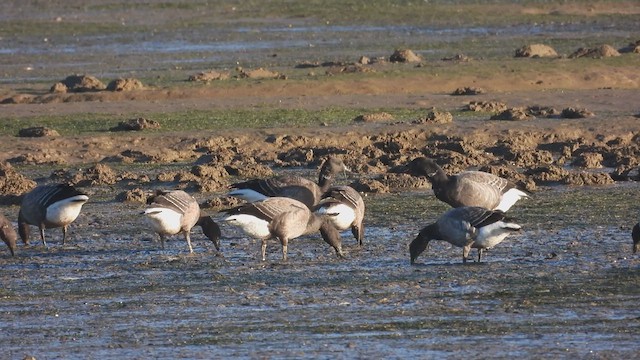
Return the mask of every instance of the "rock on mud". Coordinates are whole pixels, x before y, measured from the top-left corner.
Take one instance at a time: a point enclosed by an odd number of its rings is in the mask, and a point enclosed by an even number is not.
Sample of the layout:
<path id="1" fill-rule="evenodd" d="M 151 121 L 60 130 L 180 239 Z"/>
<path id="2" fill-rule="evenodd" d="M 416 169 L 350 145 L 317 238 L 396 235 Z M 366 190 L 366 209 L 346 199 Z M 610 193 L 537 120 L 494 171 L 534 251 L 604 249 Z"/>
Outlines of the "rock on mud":
<path id="1" fill-rule="evenodd" d="M 88 75 L 71 75 L 66 78 L 59 83 L 53 85 L 50 92 L 92 92 L 105 90 L 106 86 L 99 80 L 95 77 Z M 66 87 L 65 91 L 62 90 Z"/>
<path id="2" fill-rule="evenodd" d="M 580 48 L 570 55 L 569 54 L 569 58 L 576 58 L 585 57 L 594 58 L 615 57 L 621 55 L 616 49 L 609 45 L 604 44 L 593 48 Z"/>
<path id="3" fill-rule="evenodd" d="M 23 194 L 33 189 L 37 184 L 36 182 L 19 173 L 8 163 L 0 163 L 0 204 L 5 205 L 16 205 L 20 203 Z"/>
<path id="4" fill-rule="evenodd" d="M 557 53 L 552 47 L 542 44 L 529 44 L 531 45 L 526 45 L 520 48 L 515 51 L 515 57 L 558 57 Z"/>
<path id="5" fill-rule="evenodd" d="M 120 78 L 112 81 L 107 85 L 106 90 L 111 91 L 117 92 L 122 91 L 129 91 L 140 90 L 144 89 L 144 86 L 140 80 L 133 78 Z"/>
<path id="6" fill-rule="evenodd" d="M 18 133 L 18 137 L 56 137 L 61 135 L 55 130 L 45 127 L 30 127 L 28 128 L 20 129 Z"/>
<path id="7" fill-rule="evenodd" d="M 486 93 L 485 92 L 485 90 L 481 88 L 473 87 L 461 87 L 453 91 L 451 95 L 458 96 L 477 95 Z"/>
<path id="8" fill-rule="evenodd" d="M 414 53 L 411 49 L 396 49 L 390 57 L 389 61 L 393 63 L 412 63 L 421 62 L 422 58 Z"/>
<path id="9" fill-rule="evenodd" d="M 510 108 L 490 117 L 490 120 L 500 120 L 519 121 L 532 120 L 536 118 L 530 114 L 523 108 L 517 107 L 515 108 Z"/>
<path id="10" fill-rule="evenodd" d="M 219 80 L 227 80 L 230 78 L 230 74 L 227 72 L 219 72 L 212 70 L 210 71 L 202 72 L 189 76 L 188 81 L 192 81 L 209 82 Z"/>
<path id="11" fill-rule="evenodd" d="M 140 117 L 141 118 L 130 119 L 125 121 L 119 122 L 117 126 L 110 128 L 109 131 L 139 131 L 147 129 L 159 129 L 161 124 L 156 121 Z"/>
<path id="12" fill-rule="evenodd" d="M 354 122 L 362 122 L 366 123 L 375 122 L 386 122 L 395 120 L 393 116 L 393 115 L 390 114 L 385 112 L 378 112 L 380 113 L 375 113 L 358 115 L 358 116 L 353 119 Z"/>

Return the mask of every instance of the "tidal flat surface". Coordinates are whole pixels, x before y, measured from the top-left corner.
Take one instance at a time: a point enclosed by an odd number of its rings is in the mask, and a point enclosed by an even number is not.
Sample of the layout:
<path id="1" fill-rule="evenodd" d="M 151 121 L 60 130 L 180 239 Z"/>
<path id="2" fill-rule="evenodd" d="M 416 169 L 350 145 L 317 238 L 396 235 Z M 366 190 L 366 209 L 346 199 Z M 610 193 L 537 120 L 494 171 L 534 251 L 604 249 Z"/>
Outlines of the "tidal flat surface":
<path id="1" fill-rule="evenodd" d="M 461 249 L 434 241 L 415 266 L 410 266 L 407 245 L 422 227 L 447 209 L 428 190 L 367 196 L 366 239 L 361 250 L 348 232 L 342 235 L 348 258 L 339 260 L 319 236 L 308 236 L 290 242 L 288 262 L 280 262 L 280 244 L 270 242 L 266 262 L 259 261 L 259 243 L 245 237 L 238 229 L 223 225 L 222 253 L 218 253 L 198 229 L 193 232 L 195 254 L 189 254 L 183 238 L 174 236 L 163 251 L 139 214 L 143 205 L 124 205 L 95 196 L 71 228 L 71 238 L 63 248 L 59 229 L 47 230 L 49 248 L 45 250 L 35 238 L 30 247 L 21 246 L 13 259 L 3 246 L 1 254 L 0 320 L 3 340 L 0 359 L 20 359 L 29 354 L 39 359 L 100 358 L 414 358 L 511 358 L 632 358 L 640 352 L 637 335 L 640 331 L 640 255 L 631 255 L 631 227 L 638 221 L 637 196 L 640 186 L 633 183 L 602 187 L 556 187 L 540 189 L 531 199 L 519 202 L 509 213 L 525 229 L 486 253 L 482 263 L 461 263 Z M 17 207 L 3 208 L 5 214 L 17 213 Z"/>

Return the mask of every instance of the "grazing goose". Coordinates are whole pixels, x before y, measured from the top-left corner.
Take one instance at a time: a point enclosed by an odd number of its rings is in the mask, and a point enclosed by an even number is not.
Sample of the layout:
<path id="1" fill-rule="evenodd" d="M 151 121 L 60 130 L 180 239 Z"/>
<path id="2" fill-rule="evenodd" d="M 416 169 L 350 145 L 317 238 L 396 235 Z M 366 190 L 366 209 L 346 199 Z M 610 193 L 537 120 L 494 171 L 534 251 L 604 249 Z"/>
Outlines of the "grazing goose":
<path id="1" fill-rule="evenodd" d="M 317 204 L 321 197 L 328 189 L 332 185 L 335 175 L 342 171 L 348 170 L 341 159 L 334 157 L 330 157 L 322 164 L 319 174 L 319 179 L 317 184 L 300 176 L 291 176 L 285 175 L 267 179 L 254 179 L 243 182 L 235 183 L 230 186 L 232 190 L 227 195 L 240 198 L 248 202 L 253 202 L 262 200 L 268 197 L 287 197 L 295 199 L 305 204 L 309 209 Z"/>
<path id="2" fill-rule="evenodd" d="M 282 260 L 287 261 L 288 241 L 298 237 L 320 231 L 324 241 L 333 247 L 339 257 L 343 257 L 340 234 L 326 217 L 313 213 L 306 205 L 295 199 L 284 197 L 271 197 L 260 201 L 245 204 L 227 211 L 228 215 L 225 219 L 228 223 L 239 227 L 248 235 L 262 241 L 261 253 L 263 262 L 266 260 L 266 248 L 267 240 L 274 238 L 279 240 L 282 246 Z"/>
<path id="3" fill-rule="evenodd" d="M 483 250 L 492 248 L 501 242 L 510 234 L 521 229 L 520 225 L 504 221 L 504 213 L 499 210 L 489 210 L 479 207 L 462 207 L 451 209 L 444 213 L 436 222 L 424 227 L 410 245 L 411 264 L 415 264 L 415 259 L 428 247 L 428 243 L 432 240 L 444 240 L 455 246 L 463 248 L 463 262 L 466 262 L 471 248 L 478 248 L 478 262 L 481 261 Z"/>
<path id="4" fill-rule="evenodd" d="M 194 197 L 181 190 L 165 191 L 161 190 L 157 190 L 155 196 L 149 199 L 149 205 L 143 213 L 147 218 L 155 232 L 159 234 L 162 248 L 164 249 L 165 239 L 167 235 L 174 235 L 179 233 L 183 233 L 188 245 L 189 253 L 193 253 L 190 237 L 190 233 L 192 228 L 197 225 L 202 227 L 203 232 L 214 244 L 217 250 L 220 250 L 219 239 L 221 235 L 219 226 L 208 216 L 201 216 L 199 205 Z"/>
<path id="5" fill-rule="evenodd" d="M 322 197 L 315 209 L 315 212 L 322 215 L 327 215 L 335 227 L 340 231 L 350 228 L 354 237 L 358 242 L 359 247 L 363 245 L 364 229 L 363 222 L 365 211 L 365 205 L 361 196 L 356 190 L 349 186 L 333 186 Z"/>
<path id="6" fill-rule="evenodd" d="M 4 215 L 0 214 L 0 237 L 5 243 L 8 247 L 12 256 L 15 256 L 16 247 L 17 235 L 11 223 Z"/>
<path id="7" fill-rule="evenodd" d="M 29 239 L 29 225 L 34 225 L 39 227 L 42 242 L 45 247 L 47 246 L 45 239 L 44 232 L 45 228 L 51 228 L 62 227 L 63 237 L 62 243 L 64 246 L 67 236 L 68 225 L 75 221 L 79 214 L 83 205 L 89 200 L 88 196 L 69 184 L 55 184 L 53 185 L 44 185 L 38 186 L 24 196 L 20 209 L 18 219 L 18 230 L 23 242 L 28 245 Z"/>
<path id="8" fill-rule="evenodd" d="M 632 232 L 632 239 L 634 244 L 633 247 L 633 253 L 639 252 L 640 248 L 640 223 L 638 223 L 633 227 Z"/>
<path id="9" fill-rule="evenodd" d="M 411 160 L 407 167 L 407 173 L 418 176 L 426 176 L 431 183 L 436 198 L 454 207 L 471 206 L 477 206 L 495 210 L 508 211 L 519 199 L 529 197 L 527 193 L 517 188 L 515 184 L 505 179 L 492 174 L 480 171 L 465 171 L 455 175 L 447 175 L 433 160 L 422 157 Z"/>

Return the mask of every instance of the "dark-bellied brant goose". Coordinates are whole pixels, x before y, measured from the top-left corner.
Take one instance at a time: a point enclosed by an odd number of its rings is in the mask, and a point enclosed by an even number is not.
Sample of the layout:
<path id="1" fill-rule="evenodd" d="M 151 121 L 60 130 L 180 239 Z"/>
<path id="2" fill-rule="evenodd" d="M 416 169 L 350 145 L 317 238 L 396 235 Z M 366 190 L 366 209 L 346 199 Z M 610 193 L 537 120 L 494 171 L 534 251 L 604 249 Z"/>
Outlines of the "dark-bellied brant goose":
<path id="1" fill-rule="evenodd" d="M 317 204 L 323 194 L 327 191 L 334 181 L 334 176 L 340 172 L 348 170 L 341 159 L 337 157 L 331 156 L 325 161 L 321 167 L 317 184 L 312 181 L 300 176 L 294 176 L 284 175 L 272 178 L 264 179 L 254 179 L 242 182 L 235 183 L 230 186 L 231 190 L 227 195 L 243 199 L 248 202 L 253 202 L 263 200 L 268 197 L 287 197 L 295 199 L 303 203 L 310 208 Z"/>
<path id="2" fill-rule="evenodd" d="M 326 242 L 333 247 L 339 257 L 343 257 L 340 235 L 338 231 L 327 217 L 313 213 L 306 205 L 295 199 L 284 197 L 270 197 L 260 201 L 244 204 L 240 206 L 226 211 L 228 215 L 225 219 L 228 223 L 239 227 L 249 236 L 261 240 L 261 250 L 262 260 L 266 261 L 266 247 L 268 239 L 278 239 L 282 246 L 282 260 L 287 261 L 288 242 L 292 239 L 319 231 Z"/>
<path id="3" fill-rule="evenodd" d="M 633 253 L 639 252 L 640 248 L 640 223 L 638 223 L 633 227 L 632 231 L 633 249 Z"/>
<path id="4" fill-rule="evenodd" d="M 29 225 L 39 226 L 42 243 L 47 246 L 45 239 L 44 232 L 45 228 L 52 228 L 61 227 L 63 234 L 62 244 L 64 245 L 66 240 L 68 227 L 79 215 L 83 205 L 88 201 L 89 197 L 84 193 L 72 186 L 67 184 L 55 184 L 51 185 L 42 185 L 38 186 L 25 195 L 22 201 L 18 217 L 18 230 L 23 242 L 28 245 L 29 239 Z"/>
<path id="5" fill-rule="evenodd" d="M 17 236 L 17 234 L 13 226 L 9 220 L 2 214 L 0 214 L 0 237 L 8 247 L 12 256 L 15 256 Z"/>
<path id="6" fill-rule="evenodd" d="M 221 234 L 218 224 L 209 216 L 201 216 L 200 206 L 194 197 L 181 190 L 157 190 L 154 196 L 149 199 L 149 204 L 143 213 L 147 218 L 151 225 L 154 232 L 158 233 L 161 240 L 161 245 L 164 250 L 165 239 L 167 235 L 172 235 L 183 233 L 188 245 L 189 253 L 193 252 L 190 236 L 191 229 L 197 225 L 202 227 L 203 232 L 214 244 L 218 251 L 220 247 L 219 241 Z"/>
<path id="7" fill-rule="evenodd" d="M 322 215 L 327 215 L 337 229 L 342 231 L 350 228 L 354 237 L 358 242 L 359 247 L 363 245 L 364 231 L 363 221 L 365 212 L 365 205 L 361 195 L 356 190 L 349 186 L 333 186 L 323 195 L 321 200 L 315 208 L 315 212 Z"/>
<path id="8" fill-rule="evenodd" d="M 411 161 L 406 167 L 406 172 L 416 176 L 426 176 L 431 183 L 436 198 L 454 207 L 471 206 L 477 206 L 505 212 L 511 208 L 518 200 L 529 196 L 525 191 L 518 189 L 514 183 L 508 180 L 489 173 L 478 171 L 465 171 L 455 175 L 448 175 L 432 160 L 422 156 Z"/>
<path id="9" fill-rule="evenodd" d="M 410 253 L 411 263 L 414 264 L 416 259 L 427 248 L 430 240 L 441 240 L 446 241 L 455 246 L 463 248 L 463 262 L 466 262 L 471 248 L 478 248 L 478 262 L 481 261 L 483 250 L 491 248 L 503 241 L 508 235 L 521 229 L 521 225 L 505 221 L 503 212 L 499 210 L 490 210 L 480 207 L 461 207 L 448 210 L 433 223 L 423 228 L 418 235 L 410 244 Z"/>

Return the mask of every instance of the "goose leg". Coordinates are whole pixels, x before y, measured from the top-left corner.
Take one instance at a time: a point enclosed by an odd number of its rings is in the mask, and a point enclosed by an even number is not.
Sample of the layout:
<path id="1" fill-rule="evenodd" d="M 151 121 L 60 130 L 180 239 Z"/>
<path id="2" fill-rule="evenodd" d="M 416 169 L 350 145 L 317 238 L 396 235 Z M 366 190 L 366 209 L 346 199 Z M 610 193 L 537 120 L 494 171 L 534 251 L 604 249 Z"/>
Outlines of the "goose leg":
<path id="1" fill-rule="evenodd" d="M 266 261 L 266 253 L 267 241 L 266 239 L 262 239 L 261 251 L 262 257 L 262 261 Z"/>
<path id="2" fill-rule="evenodd" d="M 463 263 L 466 263 L 471 249 L 471 245 L 467 245 L 463 247 Z"/>
<path id="3" fill-rule="evenodd" d="M 67 230 L 68 230 L 66 225 L 62 227 L 63 237 L 62 241 L 62 245 L 65 245 L 66 240 L 67 236 Z"/>
<path id="4" fill-rule="evenodd" d="M 47 244 L 45 240 L 45 231 L 44 233 L 45 228 L 44 225 L 40 225 L 39 228 L 42 242 L 45 248 L 47 247 Z"/>
<path id="5" fill-rule="evenodd" d="M 161 247 L 164 251 L 165 247 L 165 235 L 163 234 L 159 234 L 161 243 Z"/>
<path id="6" fill-rule="evenodd" d="M 191 253 L 193 253 L 193 251 L 190 238 L 190 233 L 189 231 L 185 231 L 184 234 L 185 234 L 185 238 L 187 242 L 190 254 Z"/>
<path id="7" fill-rule="evenodd" d="M 283 261 L 287 261 L 288 244 L 288 240 L 287 238 L 283 238 L 282 240 L 281 238 L 282 250 L 282 259 Z"/>
<path id="8" fill-rule="evenodd" d="M 483 253 L 483 249 L 478 249 L 478 263 L 482 262 L 481 261 L 481 260 Z"/>

